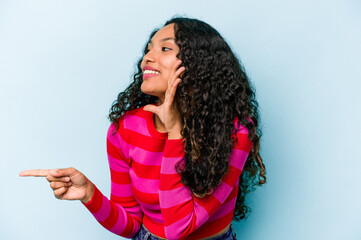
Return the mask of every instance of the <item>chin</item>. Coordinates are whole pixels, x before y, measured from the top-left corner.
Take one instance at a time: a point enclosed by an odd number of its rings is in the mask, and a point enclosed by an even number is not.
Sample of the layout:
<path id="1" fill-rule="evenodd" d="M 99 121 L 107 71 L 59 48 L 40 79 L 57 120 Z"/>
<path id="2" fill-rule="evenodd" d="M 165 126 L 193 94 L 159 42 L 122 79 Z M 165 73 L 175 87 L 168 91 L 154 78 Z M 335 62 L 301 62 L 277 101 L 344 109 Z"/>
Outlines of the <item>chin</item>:
<path id="1" fill-rule="evenodd" d="M 158 91 L 155 90 L 152 85 L 150 86 L 146 84 L 143 82 L 141 86 L 141 91 L 145 94 L 158 97 L 159 98 L 162 94 Z M 164 96 L 165 91 L 163 94 Z"/>
<path id="2" fill-rule="evenodd" d="M 147 84 L 144 84 L 144 81 L 141 86 L 141 91 L 145 94 L 152 95 L 151 93 L 152 91 L 148 88 L 150 87 L 144 86 Z"/>
<path id="3" fill-rule="evenodd" d="M 157 94 L 149 89 L 141 87 L 141 91 L 145 94 L 153 96 L 157 96 Z"/>

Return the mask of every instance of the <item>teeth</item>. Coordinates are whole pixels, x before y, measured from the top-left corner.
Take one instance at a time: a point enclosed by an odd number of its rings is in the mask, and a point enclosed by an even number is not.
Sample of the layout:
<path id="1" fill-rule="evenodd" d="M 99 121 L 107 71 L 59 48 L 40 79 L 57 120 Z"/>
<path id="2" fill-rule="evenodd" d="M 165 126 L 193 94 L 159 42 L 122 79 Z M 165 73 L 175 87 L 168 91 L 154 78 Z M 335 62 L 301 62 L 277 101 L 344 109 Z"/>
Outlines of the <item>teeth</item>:
<path id="1" fill-rule="evenodd" d="M 146 70 L 145 69 L 143 73 L 144 75 L 149 74 L 158 74 L 161 72 L 158 71 Z"/>

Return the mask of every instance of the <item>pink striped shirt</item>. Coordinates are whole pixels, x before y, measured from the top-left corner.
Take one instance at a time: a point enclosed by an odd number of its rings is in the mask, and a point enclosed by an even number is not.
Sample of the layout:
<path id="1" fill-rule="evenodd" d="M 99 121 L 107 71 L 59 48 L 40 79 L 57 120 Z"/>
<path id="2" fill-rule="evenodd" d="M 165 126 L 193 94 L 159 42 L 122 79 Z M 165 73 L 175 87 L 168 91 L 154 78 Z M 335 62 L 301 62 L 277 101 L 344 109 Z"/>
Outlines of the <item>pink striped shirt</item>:
<path id="1" fill-rule="evenodd" d="M 245 162 L 252 147 L 252 143 L 248 137 L 248 129 L 242 126 L 235 126 L 238 140 L 234 144 L 229 161 L 230 167 L 219 186 L 214 189 L 213 193 L 202 198 L 195 197 L 189 189 L 182 184 L 180 174 L 176 172 L 175 167 L 178 162 L 183 160 L 184 154 L 184 145 L 181 139 L 171 140 L 167 139 L 167 133 L 160 133 L 155 128 L 153 120 L 153 113 L 144 111 L 142 107 L 126 113 L 119 121 L 119 129 L 115 132 L 114 124 L 110 126 L 107 137 L 107 149 L 111 175 L 111 195 L 109 201 L 96 187 L 90 202 L 84 204 L 102 226 L 114 233 L 129 238 L 137 234 L 142 224 L 154 234 L 160 237 L 170 239 L 201 239 L 215 234 L 227 227 L 232 221 L 238 190 L 239 178 L 242 172 Z"/>

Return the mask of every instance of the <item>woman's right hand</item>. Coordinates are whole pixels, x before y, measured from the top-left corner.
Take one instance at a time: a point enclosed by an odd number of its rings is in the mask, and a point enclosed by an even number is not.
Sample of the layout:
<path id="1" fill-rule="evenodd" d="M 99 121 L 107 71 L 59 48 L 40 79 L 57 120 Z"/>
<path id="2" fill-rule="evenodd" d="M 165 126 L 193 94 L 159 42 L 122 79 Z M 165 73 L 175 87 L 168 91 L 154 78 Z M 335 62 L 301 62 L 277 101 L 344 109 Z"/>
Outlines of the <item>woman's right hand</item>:
<path id="1" fill-rule="evenodd" d="M 79 171 L 74 168 L 66 168 L 64 169 L 39 169 L 27 170 L 19 173 L 20 177 L 21 176 L 46 177 L 50 184 L 50 187 L 53 189 L 55 197 L 59 199 L 72 200 L 81 200 L 84 204 L 90 201 L 94 192 L 94 186 L 92 182 L 83 174 Z"/>

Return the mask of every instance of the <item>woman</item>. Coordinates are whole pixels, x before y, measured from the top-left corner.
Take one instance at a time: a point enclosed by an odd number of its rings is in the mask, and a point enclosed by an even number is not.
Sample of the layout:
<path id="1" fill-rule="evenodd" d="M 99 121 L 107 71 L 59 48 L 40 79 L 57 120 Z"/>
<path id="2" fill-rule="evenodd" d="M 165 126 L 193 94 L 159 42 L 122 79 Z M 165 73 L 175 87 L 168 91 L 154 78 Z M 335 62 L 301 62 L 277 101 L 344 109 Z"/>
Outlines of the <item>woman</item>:
<path id="1" fill-rule="evenodd" d="M 233 218 L 239 220 L 245 217 L 248 209 L 244 204 L 245 196 L 254 186 L 265 183 L 265 168 L 259 154 L 260 132 L 258 128 L 258 111 L 254 93 L 243 69 L 227 44 L 216 30 L 204 22 L 195 19 L 181 18 L 173 18 L 166 23 L 163 28 L 152 33 L 144 51 L 144 56 L 138 63 L 138 71 L 134 76 L 134 80 L 127 89 L 119 94 L 110 111 L 109 117 L 112 122 L 107 135 L 107 149 L 111 175 L 111 197 L 109 201 L 82 173 L 73 168 L 46 170 L 28 170 L 19 174 L 23 176 L 46 176 L 57 198 L 81 201 L 104 227 L 118 235 L 136 239 L 235 239 L 232 233 L 231 222 Z"/>

